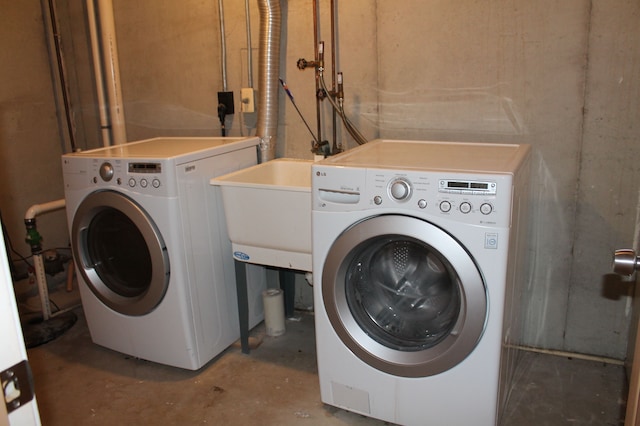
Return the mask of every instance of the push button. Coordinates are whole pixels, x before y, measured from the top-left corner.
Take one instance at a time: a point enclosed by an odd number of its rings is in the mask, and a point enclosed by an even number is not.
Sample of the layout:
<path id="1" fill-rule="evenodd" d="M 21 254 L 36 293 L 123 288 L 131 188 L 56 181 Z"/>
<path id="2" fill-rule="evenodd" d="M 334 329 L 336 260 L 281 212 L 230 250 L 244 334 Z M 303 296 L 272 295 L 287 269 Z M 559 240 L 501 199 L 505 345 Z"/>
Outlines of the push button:
<path id="1" fill-rule="evenodd" d="M 485 233 L 485 242 L 484 247 L 487 249 L 497 249 L 498 247 L 498 233 Z"/>
<path id="2" fill-rule="evenodd" d="M 480 210 L 482 214 L 487 215 L 491 213 L 492 213 L 493 209 L 492 205 L 488 203 L 484 203 L 480 206 Z"/>

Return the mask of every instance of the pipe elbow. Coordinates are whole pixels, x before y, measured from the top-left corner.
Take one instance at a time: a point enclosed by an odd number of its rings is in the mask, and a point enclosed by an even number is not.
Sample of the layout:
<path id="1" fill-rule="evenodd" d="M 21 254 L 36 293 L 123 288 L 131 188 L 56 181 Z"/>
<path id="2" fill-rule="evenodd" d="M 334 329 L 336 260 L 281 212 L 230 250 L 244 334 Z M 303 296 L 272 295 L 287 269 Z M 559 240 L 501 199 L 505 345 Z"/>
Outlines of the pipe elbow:
<path id="1" fill-rule="evenodd" d="M 35 219 L 35 217 L 41 214 L 57 210 L 64 208 L 66 204 L 65 199 L 61 199 L 41 204 L 34 204 L 26 211 L 25 216 L 25 222 Z"/>

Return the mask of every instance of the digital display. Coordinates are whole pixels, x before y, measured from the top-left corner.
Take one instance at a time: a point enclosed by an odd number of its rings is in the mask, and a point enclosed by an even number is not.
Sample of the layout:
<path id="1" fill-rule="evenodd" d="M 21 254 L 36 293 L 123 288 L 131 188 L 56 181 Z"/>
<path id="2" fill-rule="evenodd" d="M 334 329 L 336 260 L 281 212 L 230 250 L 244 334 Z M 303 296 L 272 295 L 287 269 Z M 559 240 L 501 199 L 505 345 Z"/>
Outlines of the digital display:
<path id="1" fill-rule="evenodd" d="M 469 188 L 469 182 L 463 182 L 449 181 L 447 186 L 450 188 L 463 189 Z"/>
<path id="2" fill-rule="evenodd" d="M 485 190 L 488 189 L 488 184 L 486 183 L 475 182 L 471 182 L 470 184 L 470 188 L 473 189 L 481 189 Z"/>
<path id="3" fill-rule="evenodd" d="M 128 168 L 130 173 L 161 173 L 161 163 L 130 163 Z"/>
<path id="4" fill-rule="evenodd" d="M 441 179 L 439 187 L 441 192 L 445 192 L 469 194 L 478 194 L 492 195 L 496 193 L 496 183 L 487 181 L 471 181 L 451 180 Z"/>

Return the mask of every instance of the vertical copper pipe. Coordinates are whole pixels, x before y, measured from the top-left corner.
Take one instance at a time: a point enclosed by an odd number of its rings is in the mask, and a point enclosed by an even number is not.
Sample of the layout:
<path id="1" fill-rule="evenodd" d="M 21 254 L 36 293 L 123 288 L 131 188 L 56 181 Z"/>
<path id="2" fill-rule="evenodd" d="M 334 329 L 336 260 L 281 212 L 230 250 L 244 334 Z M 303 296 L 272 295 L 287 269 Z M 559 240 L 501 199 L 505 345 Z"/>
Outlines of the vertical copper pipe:
<path id="1" fill-rule="evenodd" d="M 322 135 L 321 108 L 321 100 L 319 96 L 320 88 L 319 75 L 317 71 L 315 77 L 316 81 L 315 86 L 316 108 L 317 124 L 317 139 L 321 144 L 323 140 Z M 316 63 L 320 60 L 318 50 L 319 40 L 319 36 L 318 31 L 319 27 L 318 0 L 313 0 L 313 17 L 314 39 L 314 56 Z"/>
<path id="2" fill-rule="evenodd" d="M 218 0 L 219 12 L 219 26 L 221 41 L 220 45 L 221 51 L 221 63 L 222 85 L 222 91 L 227 92 L 227 65 L 226 58 L 227 60 L 226 45 L 225 22 L 225 17 L 223 4 L 223 0 Z"/>
<path id="3" fill-rule="evenodd" d="M 335 22 L 336 18 L 335 13 L 335 1 L 331 0 L 330 5 L 331 9 L 330 13 L 331 25 L 331 51 L 332 73 L 332 94 L 329 94 L 329 96 L 335 95 L 337 91 L 336 88 L 336 45 Z M 336 153 L 338 149 L 337 142 L 337 114 L 336 110 L 332 107 L 332 153 Z"/>

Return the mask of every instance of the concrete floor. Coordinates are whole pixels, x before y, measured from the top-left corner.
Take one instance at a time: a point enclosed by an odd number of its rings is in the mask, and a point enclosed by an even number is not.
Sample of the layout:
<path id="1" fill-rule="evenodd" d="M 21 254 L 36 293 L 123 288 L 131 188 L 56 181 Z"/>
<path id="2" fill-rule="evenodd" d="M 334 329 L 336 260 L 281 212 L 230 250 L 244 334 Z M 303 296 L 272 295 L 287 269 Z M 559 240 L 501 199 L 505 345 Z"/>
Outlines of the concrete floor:
<path id="1" fill-rule="evenodd" d="M 77 309 L 78 322 L 64 334 L 51 342 L 28 350 L 28 356 L 33 370 L 36 394 L 43 425 L 139 425 L 143 424 L 174 425 L 217 424 L 246 425 L 381 425 L 386 423 L 321 404 L 316 366 L 313 314 L 298 312 L 297 321 L 287 321 L 287 334 L 276 338 L 265 336 L 263 323 L 252 331 L 253 340 L 261 344 L 248 355 L 243 355 L 236 343 L 196 373 L 136 359 L 92 344 L 81 307 Z M 623 368 L 618 365 L 523 351 L 515 385 L 504 418 L 503 425 L 622 425 L 625 402 L 625 381 Z M 61 297 L 73 298 L 75 292 Z"/>

